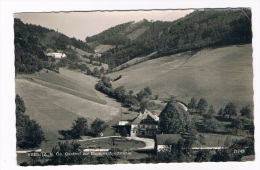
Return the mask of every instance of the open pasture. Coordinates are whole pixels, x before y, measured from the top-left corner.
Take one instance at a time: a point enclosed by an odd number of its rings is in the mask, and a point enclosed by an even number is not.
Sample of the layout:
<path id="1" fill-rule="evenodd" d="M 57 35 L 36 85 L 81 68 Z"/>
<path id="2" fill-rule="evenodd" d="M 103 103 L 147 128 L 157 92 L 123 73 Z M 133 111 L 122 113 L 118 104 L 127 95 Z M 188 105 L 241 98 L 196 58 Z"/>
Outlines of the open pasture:
<path id="1" fill-rule="evenodd" d="M 216 110 L 224 106 L 229 102 L 233 102 L 239 109 L 248 104 L 253 108 L 253 80 L 252 57 L 252 47 L 251 43 L 246 45 L 236 45 L 217 48 L 212 49 L 212 48 L 201 50 L 196 53 L 192 52 L 181 53 L 150 60 L 144 62 L 127 68 L 123 70 L 109 74 L 110 78 L 114 78 L 122 75 L 121 79 L 113 83 L 113 87 L 125 86 L 129 90 L 133 90 L 136 94 L 145 87 L 149 86 L 152 90 L 154 94 L 158 94 L 160 98 L 166 98 L 172 95 L 185 102 L 188 103 L 193 96 L 199 100 L 199 98 L 203 97 L 207 99 L 209 103 L 213 105 Z"/>
<path id="2" fill-rule="evenodd" d="M 40 85 L 24 79 L 16 79 L 16 93 L 22 97 L 25 102 L 26 108 L 26 114 L 30 115 L 31 118 L 36 120 L 42 127 L 45 133 L 47 139 L 51 144 L 51 141 L 57 141 L 61 137 L 58 133 L 58 130 L 65 130 L 70 128 L 74 120 L 78 117 L 82 116 L 87 118 L 89 124 L 96 118 L 98 117 L 106 121 L 109 121 L 119 114 L 119 109 L 112 107 L 96 103 L 89 100 L 86 100 L 70 94 L 59 91 L 46 87 Z"/>

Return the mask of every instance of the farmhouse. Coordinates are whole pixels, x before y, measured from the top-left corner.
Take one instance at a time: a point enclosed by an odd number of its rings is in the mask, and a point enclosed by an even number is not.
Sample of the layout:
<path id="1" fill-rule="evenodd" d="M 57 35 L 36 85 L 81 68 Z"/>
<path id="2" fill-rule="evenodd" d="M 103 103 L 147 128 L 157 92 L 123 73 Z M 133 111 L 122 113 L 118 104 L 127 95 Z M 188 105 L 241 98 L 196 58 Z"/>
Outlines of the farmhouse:
<path id="1" fill-rule="evenodd" d="M 53 52 L 51 53 L 47 53 L 47 56 L 57 58 L 62 58 L 66 57 L 66 53 L 65 55 L 62 51 L 62 53 L 58 52 Z"/>
<path id="2" fill-rule="evenodd" d="M 171 151 L 171 144 L 179 142 L 177 141 L 183 138 L 182 137 L 180 134 L 157 134 L 155 137 L 155 151 L 157 151 L 158 152 L 163 150 L 164 151 Z"/>
<path id="3" fill-rule="evenodd" d="M 115 127 L 118 131 L 120 131 L 125 128 L 130 136 L 149 137 L 151 137 L 157 134 L 158 133 L 158 129 L 159 117 L 153 114 L 149 111 L 146 108 L 145 111 L 143 113 L 139 113 L 138 116 L 131 120 L 123 120 L 119 121 L 117 125 L 113 127 Z"/>
<path id="4" fill-rule="evenodd" d="M 131 123 L 131 127 L 130 136 L 154 136 L 158 131 L 158 129 L 159 117 L 153 114 L 149 111 L 146 108 L 145 111 L 143 113 L 139 113 L 139 114 L 136 118 L 135 117 Z"/>

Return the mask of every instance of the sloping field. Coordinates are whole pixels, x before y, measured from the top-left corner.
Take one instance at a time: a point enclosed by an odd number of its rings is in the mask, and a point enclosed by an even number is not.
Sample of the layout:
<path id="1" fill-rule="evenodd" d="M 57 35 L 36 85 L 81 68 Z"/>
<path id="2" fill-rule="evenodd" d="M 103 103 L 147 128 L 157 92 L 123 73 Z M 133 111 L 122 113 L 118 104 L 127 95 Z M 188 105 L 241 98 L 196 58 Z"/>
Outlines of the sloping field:
<path id="1" fill-rule="evenodd" d="M 90 123 L 97 117 L 107 121 L 111 120 L 115 116 L 119 115 L 119 109 L 104 105 L 80 98 L 76 96 L 65 93 L 46 87 L 40 85 L 29 81 L 24 79 L 16 79 L 16 93 L 22 97 L 25 102 L 26 106 L 26 114 L 30 115 L 31 118 L 36 120 L 42 127 L 44 131 L 48 141 L 56 141 L 60 137 L 57 130 L 65 130 L 70 128 L 74 120 L 78 117 L 82 116 L 87 118 L 89 123 Z"/>
<path id="2" fill-rule="evenodd" d="M 113 83 L 113 87 L 124 86 L 129 90 L 134 90 L 135 93 L 139 92 L 143 87 L 149 86 L 155 94 L 159 94 L 160 99 L 161 98 L 169 97 L 169 95 L 173 95 L 187 103 L 191 97 L 195 97 L 198 99 L 202 97 L 206 98 L 215 108 L 216 110 L 230 102 L 235 103 L 239 109 L 243 106 L 249 104 L 253 107 L 253 80 L 252 57 L 252 47 L 251 43 L 246 45 L 237 45 L 211 49 L 204 49 L 194 54 L 194 52 L 189 52 L 177 54 L 156 59 L 146 61 L 117 72 L 112 73 L 108 75 L 112 78 L 122 75 L 121 79 Z"/>
<path id="3" fill-rule="evenodd" d="M 89 126 L 93 120 L 98 117 L 110 123 L 115 117 L 117 120 L 120 115 L 120 110 L 114 106 L 118 105 L 115 101 L 111 101 L 103 95 L 98 92 L 96 94 L 94 90 L 94 86 L 97 81 L 96 79 L 86 75 L 68 70 L 64 69 L 61 69 L 61 74 L 51 73 L 38 73 L 34 75 L 28 75 L 24 78 L 20 77 L 15 80 L 16 84 L 16 93 L 20 95 L 25 102 L 26 108 L 26 114 L 30 115 L 31 118 L 36 120 L 42 127 L 46 136 L 47 143 L 44 142 L 40 148 L 46 151 L 51 149 L 58 141 L 61 136 L 58 134 L 58 130 L 64 130 L 69 129 L 76 118 L 82 116 L 87 118 Z M 84 98 L 84 95 L 87 96 L 91 94 L 93 98 Z M 99 104 L 104 102 L 107 104 Z"/>
<path id="4" fill-rule="evenodd" d="M 80 73 L 73 71 L 61 68 L 60 69 L 60 74 L 59 74 L 52 72 L 45 73 L 45 72 L 36 73 L 33 75 L 29 75 L 25 76 L 27 77 L 40 80 L 45 82 L 54 84 L 65 87 L 65 88 L 69 88 L 73 90 L 76 90 L 80 92 L 85 93 L 89 95 L 97 97 L 95 90 L 93 85 L 96 83 L 97 79 L 93 78 L 94 77 L 87 76 L 82 73 Z"/>
<path id="5" fill-rule="evenodd" d="M 142 27 L 138 29 L 133 31 L 133 32 L 130 33 L 125 36 L 131 40 L 131 41 L 136 39 L 141 35 L 147 30 L 150 28 L 148 27 Z"/>
<path id="6" fill-rule="evenodd" d="M 99 45 L 96 47 L 95 46 L 95 51 L 96 49 L 98 53 L 103 53 L 112 48 L 114 48 L 114 46 L 110 45 L 101 44 Z"/>

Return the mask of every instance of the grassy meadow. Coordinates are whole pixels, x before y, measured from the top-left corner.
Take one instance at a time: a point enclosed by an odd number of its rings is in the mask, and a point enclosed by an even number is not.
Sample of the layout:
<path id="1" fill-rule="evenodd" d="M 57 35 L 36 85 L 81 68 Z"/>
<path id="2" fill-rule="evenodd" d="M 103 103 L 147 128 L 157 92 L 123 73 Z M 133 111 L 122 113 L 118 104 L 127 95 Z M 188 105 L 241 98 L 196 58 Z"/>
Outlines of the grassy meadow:
<path id="1" fill-rule="evenodd" d="M 16 93 L 22 97 L 26 106 L 26 112 L 31 118 L 36 120 L 42 127 L 46 136 L 47 142 L 43 142 L 41 148 L 44 150 L 49 150 L 55 145 L 61 136 L 58 134 L 58 130 L 64 130 L 69 129 L 76 118 L 82 116 L 87 118 L 89 126 L 93 120 L 98 117 L 108 122 L 112 121 L 114 117 L 118 118 L 120 111 L 116 106 L 115 101 L 105 102 L 110 99 L 96 91 L 95 93 L 94 86 L 97 80 L 97 79 L 85 75 L 81 73 L 63 69 L 62 68 L 60 74 L 50 72 L 48 73 L 42 72 L 23 77 L 23 75 L 16 79 Z M 94 97 L 84 99 L 83 95 Z"/>
<path id="2" fill-rule="evenodd" d="M 246 45 L 236 45 L 217 48 L 210 48 L 199 51 L 197 53 L 189 52 L 181 53 L 156 59 L 149 60 L 139 64 L 132 66 L 120 71 L 111 73 L 107 76 L 114 78 L 122 75 L 121 79 L 113 83 L 113 87 L 125 86 L 129 90 L 133 90 L 136 94 L 142 89 L 147 86 L 151 88 L 154 94 L 158 94 L 160 98 L 167 98 L 172 95 L 185 102 L 188 103 L 193 96 L 199 100 L 199 98 L 203 97 L 207 99 L 209 103 L 213 105 L 216 110 L 224 106 L 229 102 L 233 102 L 239 109 L 248 104 L 253 108 L 253 80 L 252 57 L 252 47 L 251 43 Z"/>

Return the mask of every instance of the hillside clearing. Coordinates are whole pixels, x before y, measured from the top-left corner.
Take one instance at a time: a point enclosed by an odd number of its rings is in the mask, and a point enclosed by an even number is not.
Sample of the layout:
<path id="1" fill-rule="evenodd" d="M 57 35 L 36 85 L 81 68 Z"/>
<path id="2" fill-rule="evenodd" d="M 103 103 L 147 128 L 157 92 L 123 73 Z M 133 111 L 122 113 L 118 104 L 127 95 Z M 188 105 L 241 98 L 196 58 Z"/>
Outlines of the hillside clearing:
<path id="1" fill-rule="evenodd" d="M 207 99 L 209 103 L 214 105 L 216 109 L 225 105 L 229 102 L 233 102 L 240 108 L 243 106 L 248 104 L 253 108 L 253 80 L 252 57 L 252 47 L 251 43 L 246 45 L 236 45 L 212 49 L 211 48 L 202 50 L 193 55 L 195 53 L 191 52 L 181 53 L 156 59 L 150 60 L 144 62 L 110 74 L 108 75 L 112 78 L 118 77 L 118 75 L 122 75 L 121 79 L 113 83 L 113 87 L 125 86 L 128 90 L 132 90 L 136 93 L 148 85 L 151 88 L 154 94 L 159 94 L 159 98 L 166 98 L 172 95 L 185 102 L 188 103 L 191 97 L 199 98 L 203 97 Z"/>
<path id="2" fill-rule="evenodd" d="M 95 46 L 95 51 L 96 49 L 98 53 L 103 53 L 107 51 L 112 48 L 114 48 L 114 46 L 110 45 L 101 44 L 99 45 L 96 47 Z"/>

